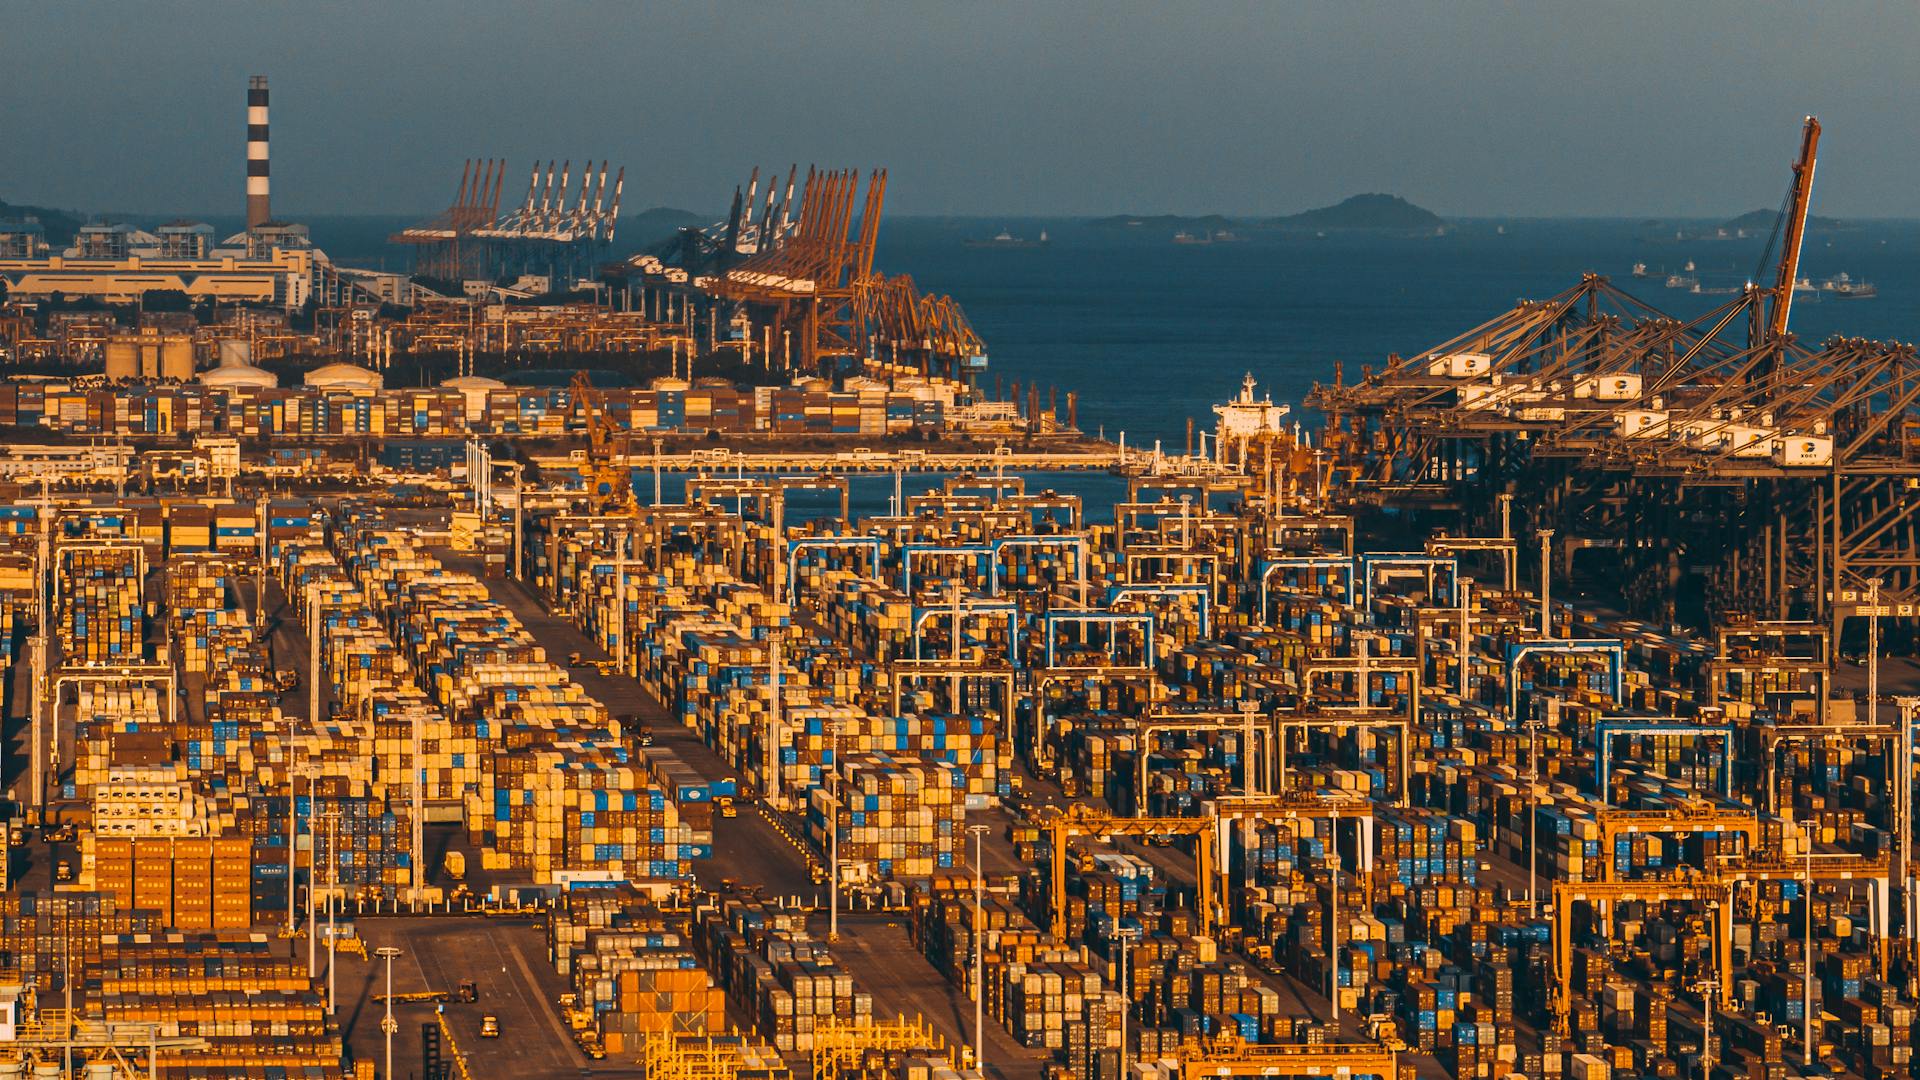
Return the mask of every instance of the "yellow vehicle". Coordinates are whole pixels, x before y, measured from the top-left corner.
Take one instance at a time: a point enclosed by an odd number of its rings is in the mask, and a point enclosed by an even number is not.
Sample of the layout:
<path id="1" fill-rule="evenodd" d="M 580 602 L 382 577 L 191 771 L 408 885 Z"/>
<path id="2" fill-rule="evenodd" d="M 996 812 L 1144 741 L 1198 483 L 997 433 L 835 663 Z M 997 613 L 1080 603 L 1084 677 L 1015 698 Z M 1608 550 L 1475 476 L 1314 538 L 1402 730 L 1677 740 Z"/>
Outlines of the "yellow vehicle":
<path id="1" fill-rule="evenodd" d="M 1405 1052 L 1408 1048 L 1400 1035 L 1397 1022 L 1389 1015 L 1376 1013 L 1368 1017 L 1366 1027 L 1369 1036 L 1392 1052 Z"/>
<path id="2" fill-rule="evenodd" d="M 479 1034 L 483 1038 L 498 1038 L 501 1033 L 498 1017 L 492 1014 L 488 1014 L 483 1017 Z"/>
<path id="3" fill-rule="evenodd" d="M 443 868 L 448 878 L 456 882 L 464 880 L 466 865 L 464 853 L 458 851 L 450 850 L 444 855 Z"/>
<path id="4" fill-rule="evenodd" d="M 737 818 L 739 812 L 733 796 L 716 796 L 712 801 L 719 815 L 724 818 Z"/>

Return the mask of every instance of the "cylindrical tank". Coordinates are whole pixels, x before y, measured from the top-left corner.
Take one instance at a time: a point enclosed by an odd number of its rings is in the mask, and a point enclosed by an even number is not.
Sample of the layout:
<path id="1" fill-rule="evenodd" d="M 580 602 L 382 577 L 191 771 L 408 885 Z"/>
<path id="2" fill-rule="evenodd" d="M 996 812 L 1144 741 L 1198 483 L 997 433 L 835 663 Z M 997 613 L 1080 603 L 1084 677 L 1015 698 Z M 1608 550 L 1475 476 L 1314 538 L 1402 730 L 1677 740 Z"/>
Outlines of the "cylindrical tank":
<path id="1" fill-rule="evenodd" d="M 115 1080 L 115 1068 L 110 1062 L 94 1061 L 86 1065 L 83 1074 L 84 1080 Z"/>
<path id="2" fill-rule="evenodd" d="M 35 1065 L 32 1074 L 34 1080 L 60 1080 L 64 1075 L 64 1069 L 58 1061 L 40 1062 Z"/>
<path id="3" fill-rule="evenodd" d="M 108 380 L 137 378 L 139 372 L 139 347 L 135 339 L 113 338 L 108 340 L 105 347 L 105 374 Z"/>
<path id="4" fill-rule="evenodd" d="M 251 342 L 243 339 L 225 339 L 218 342 L 217 353 L 220 366 L 251 365 L 252 349 Z"/>
<path id="5" fill-rule="evenodd" d="M 0 1080 L 20 1080 L 25 1075 L 26 1067 L 24 1061 L 14 1058 L 12 1059 L 0 1060 Z"/>
<path id="6" fill-rule="evenodd" d="M 162 378 L 184 382 L 192 380 L 194 372 L 194 355 L 192 339 L 185 335 L 171 335 L 162 340 L 159 373 Z"/>

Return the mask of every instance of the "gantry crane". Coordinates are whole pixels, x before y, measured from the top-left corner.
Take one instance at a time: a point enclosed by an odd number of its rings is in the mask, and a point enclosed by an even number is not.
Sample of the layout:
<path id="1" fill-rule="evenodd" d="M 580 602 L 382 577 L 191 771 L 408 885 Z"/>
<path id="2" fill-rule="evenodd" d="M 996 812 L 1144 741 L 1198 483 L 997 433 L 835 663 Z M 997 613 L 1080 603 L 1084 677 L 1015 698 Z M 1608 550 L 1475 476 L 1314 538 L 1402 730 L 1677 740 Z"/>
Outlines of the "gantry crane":
<path id="1" fill-rule="evenodd" d="M 1397 729 L 1398 753 L 1398 774 L 1395 779 L 1395 805 L 1406 805 L 1411 784 L 1411 723 L 1406 713 L 1374 710 L 1366 712 L 1357 711 L 1317 715 L 1305 712 L 1291 715 L 1275 714 L 1273 722 L 1276 733 L 1274 771 L 1277 786 L 1284 790 L 1287 784 L 1287 753 L 1292 729 L 1331 728 L 1341 735 L 1362 730 L 1388 728 Z"/>
<path id="2" fill-rule="evenodd" d="M 1058 937 L 1063 936 L 1066 919 L 1066 872 L 1069 842 L 1075 835 L 1102 838 L 1116 837 L 1187 836 L 1195 840 L 1196 884 L 1196 912 L 1201 936 L 1211 936 L 1216 919 L 1215 869 L 1217 840 L 1212 817 L 1176 817 L 1126 818 L 1103 813 L 1081 804 L 1073 804 L 1063 811 L 1056 812 L 1041 823 L 1048 833 L 1050 848 L 1050 930 Z"/>
<path id="3" fill-rule="evenodd" d="M 1708 805 L 1695 805 L 1671 810 L 1629 810 L 1608 807 L 1595 811 L 1601 833 L 1602 881 L 1612 882 L 1618 873 L 1615 864 L 1616 842 L 1620 836 L 1633 833 L 1670 834 L 1721 832 L 1736 832 L 1746 837 L 1748 854 L 1757 851 L 1762 841 L 1761 821 L 1751 812 Z"/>
<path id="4" fill-rule="evenodd" d="M 629 433 L 615 425 L 606 408 L 604 399 L 585 370 L 575 372 L 570 389 L 589 439 L 588 456 L 581 468 L 594 513 L 632 513 L 637 507 L 629 472 Z"/>
<path id="5" fill-rule="evenodd" d="M 1221 1039 L 1209 1045 L 1183 1045 L 1172 1053 L 1183 1080 L 1205 1077 L 1310 1077 L 1332 1075 L 1348 1077 L 1374 1076 L 1387 1080 L 1398 1078 L 1396 1052 L 1375 1044 L 1248 1044 L 1235 1039 Z"/>
<path id="6" fill-rule="evenodd" d="M 1359 635 L 1356 644 L 1356 656 L 1302 658 L 1296 663 L 1302 711 L 1315 705 L 1316 676 L 1354 676 L 1356 692 L 1356 704 L 1318 703 L 1323 711 L 1374 711 L 1368 703 L 1372 673 L 1408 675 L 1407 693 L 1411 715 L 1419 716 L 1423 673 L 1419 658 L 1412 656 L 1372 655 L 1370 649 L 1371 635 Z"/>
<path id="7" fill-rule="evenodd" d="M 1893 939 L 1888 932 L 1889 890 L 1892 881 L 1890 856 L 1871 858 L 1850 852 L 1813 852 L 1807 855 L 1786 856 L 1770 850 L 1751 854 L 1744 860 L 1726 862 L 1718 871 L 1720 877 L 1737 888 L 1740 884 L 1767 880 L 1867 882 L 1874 886 L 1871 911 L 1879 913 L 1871 936 L 1876 942 L 1880 977 L 1885 979 Z"/>
<path id="8" fill-rule="evenodd" d="M 1554 881 L 1552 940 L 1555 980 L 1549 991 L 1556 1030 L 1564 1034 L 1569 1030 L 1571 1009 L 1570 984 L 1573 948 L 1571 938 L 1572 904 L 1577 901 L 1610 902 L 1637 900 L 1658 903 L 1673 901 L 1714 903 L 1714 960 L 1722 1004 L 1732 1002 L 1731 957 L 1732 883 L 1716 876 L 1703 876 L 1608 883 Z"/>
<path id="9" fill-rule="evenodd" d="M 1234 821 L 1254 821 L 1332 820 L 1337 823 L 1341 818 L 1371 822 L 1375 806 L 1373 800 L 1341 792 L 1313 792 L 1293 791 L 1274 795 L 1226 795 L 1215 799 L 1212 804 L 1214 818 L 1223 823 Z M 1373 834 L 1371 828 L 1359 832 L 1360 872 L 1365 873 L 1373 869 Z M 1228 895 L 1229 859 L 1223 850 L 1220 865 L 1223 898 Z"/>
<path id="10" fill-rule="evenodd" d="M 1768 339 L 1777 341 L 1786 333 L 1809 206 L 1821 125 L 1816 118 L 1809 116 L 1805 119 L 1800 155 L 1794 167 L 1785 224 L 1786 233 L 1774 288 Z"/>
<path id="11" fill-rule="evenodd" d="M 1246 738 L 1249 733 L 1272 740 L 1271 730 L 1254 722 L 1258 714 L 1244 711 L 1236 713 L 1207 712 L 1153 712 L 1143 718 L 1136 727 L 1135 816 L 1144 816 L 1147 802 L 1147 759 L 1153 749 L 1155 736 L 1161 734 L 1195 735 L 1209 733 L 1228 733 L 1240 735 L 1248 744 L 1240 748 L 1245 787 L 1250 791 L 1254 786 L 1254 752 L 1252 742 Z"/>

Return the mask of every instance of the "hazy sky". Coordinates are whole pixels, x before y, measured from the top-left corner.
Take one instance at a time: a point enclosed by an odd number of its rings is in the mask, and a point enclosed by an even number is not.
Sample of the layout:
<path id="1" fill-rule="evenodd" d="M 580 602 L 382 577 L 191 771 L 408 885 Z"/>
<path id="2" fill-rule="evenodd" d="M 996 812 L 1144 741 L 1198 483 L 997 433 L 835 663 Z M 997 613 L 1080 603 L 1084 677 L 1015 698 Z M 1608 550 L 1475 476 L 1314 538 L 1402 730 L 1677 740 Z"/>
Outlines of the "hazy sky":
<path id="1" fill-rule="evenodd" d="M 1825 123 L 1815 211 L 1840 216 L 1920 216 L 1920 146 L 1909 127 L 1920 114 L 1920 6 L 1908 3 L 1584 2 L 1011 3 L 717 4 L 439 2 L 355 3 L 0 2 L 0 199 L 79 208 L 238 214 L 241 209 L 246 76 L 271 77 L 275 216 L 354 212 L 432 212 L 450 203 L 465 157 L 506 156 L 508 201 L 521 196 L 533 159 L 605 157 L 628 167 L 626 205 L 720 209 L 753 165 L 888 166 L 890 209 L 904 214 L 1288 213 L 1373 189 L 1398 193 L 1446 215 L 1720 215 L 1779 204 L 1805 113 Z"/>

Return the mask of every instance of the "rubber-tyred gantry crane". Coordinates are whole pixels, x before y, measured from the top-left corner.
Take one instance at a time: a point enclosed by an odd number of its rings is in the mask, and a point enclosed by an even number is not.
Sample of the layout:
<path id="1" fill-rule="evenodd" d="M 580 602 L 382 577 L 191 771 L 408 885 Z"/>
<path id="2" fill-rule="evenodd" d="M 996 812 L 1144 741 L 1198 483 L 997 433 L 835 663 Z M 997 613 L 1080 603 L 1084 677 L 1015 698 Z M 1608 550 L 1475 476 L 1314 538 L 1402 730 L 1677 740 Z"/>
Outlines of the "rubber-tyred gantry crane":
<path id="1" fill-rule="evenodd" d="M 1066 922 L 1066 875 L 1069 842 L 1075 837 L 1083 836 L 1096 838 L 1173 836 L 1193 838 L 1195 843 L 1196 881 L 1196 912 L 1201 936 L 1210 936 L 1217 921 L 1214 866 L 1217 858 L 1215 823 L 1210 817 L 1162 817 L 1130 818 L 1101 813 L 1082 804 L 1073 804 L 1040 822 L 1049 837 L 1050 931 L 1058 937 L 1063 935 Z"/>
<path id="2" fill-rule="evenodd" d="M 1715 876 L 1702 875 L 1679 878 L 1618 882 L 1553 882 L 1552 942 L 1555 980 L 1550 989 L 1551 1009 L 1557 1031 L 1564 1033 L 1569 1029 L 1571 1007 L 1569 990 L 1572 964 L 1572 904 L 1577 901 L 1610 903 L 1635 900 L 1655 903 L 1678 902 L 1703 902 L 1713 905 L 1714 933 L 1714 961 L 1722 1004 L 1732 1001 L 1731 958 L 1732 883 Z"/>
<path id="3" fill-rule="evenodd" d="M 1620 837 L 1637 833 L 1664 835 L 1717 832 L 1738 833 L 1746 838 L 1746 853 L 1751 854 L 1759 849 L 1763 838 L 1761 823 L 1753 812 L 1708 805 L 1658 810 L 1631 810 L 1607 807 L 1595 812 L 1601 834 L 1601 857 L 1603 881 L 1614 881 L 1618 875 L 1616 864 L 1616 844 Z"/>

